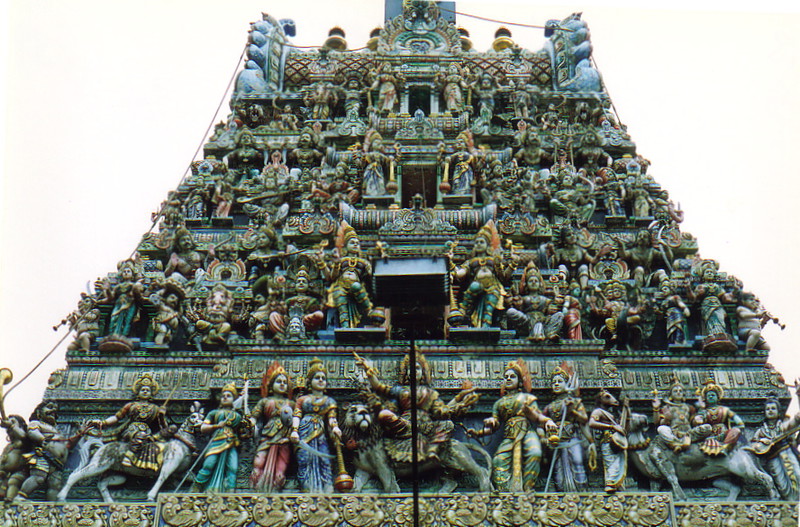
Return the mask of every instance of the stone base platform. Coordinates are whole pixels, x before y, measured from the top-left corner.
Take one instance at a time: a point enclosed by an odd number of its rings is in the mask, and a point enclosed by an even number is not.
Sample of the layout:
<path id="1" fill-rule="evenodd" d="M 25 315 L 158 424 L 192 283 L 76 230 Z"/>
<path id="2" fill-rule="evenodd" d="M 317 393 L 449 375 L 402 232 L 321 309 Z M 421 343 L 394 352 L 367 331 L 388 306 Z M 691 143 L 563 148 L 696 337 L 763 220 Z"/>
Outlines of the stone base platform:
<path id="1" fill-rule="evenodd" d="M 381 495 L 329 495 L 285 494 L 270 496 L 254 494 L 165 494 L 159 495 L 157 503 L 119 503 L 111 504 L 80 502 L 57 503 L 31 502 L 0 506 L 0 516 L 4 527 L 28 527 L 32 526 L 71 527 L 82 525 L 110 527 L 376 527 L 413 527 L 413 497 L 409 494 Z M 798 525 L 797 502 L 673 502 L 671 493 L 620 493 L 613 495 L 601 493 L 539 493 L 523 494 L 501 493 L 464 493 L 443 495 L 424 495 L 420 497 L 418 525 L 444 527 L 511 527 L 534 526 L 584 527 L 607 526 L 632 527 L 721 527 L 732 525 L 775 527 L 794 527 Z"/>

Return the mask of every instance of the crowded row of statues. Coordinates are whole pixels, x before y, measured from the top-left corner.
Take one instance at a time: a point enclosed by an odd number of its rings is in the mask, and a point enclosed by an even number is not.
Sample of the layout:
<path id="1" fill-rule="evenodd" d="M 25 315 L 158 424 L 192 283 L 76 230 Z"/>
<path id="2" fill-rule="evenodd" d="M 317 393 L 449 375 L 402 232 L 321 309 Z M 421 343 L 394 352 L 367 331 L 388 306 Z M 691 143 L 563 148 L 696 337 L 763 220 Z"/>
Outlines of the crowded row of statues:
<path id="1" fill-rule="evenodd" d="M 193 490 L 203 492 L 255 491 L 260 492 L 400 492 L 400 481 L 407 485 L 411 460 L 418 462 L 419 471 L 431 491 L 452 492 L 458 485 L 483 491 L 522 492 L 556 490 L 562 492 L 588 491 L 590 486 L 587 470 L 600 472 L 605 492 L 620 491 L 640 477 L 669 484 L 678 499 L 687 499 L 681 483 L 712 479 L 735 500 L 740 488 L 725 478 L 735 476 L 766 491 L 771 499 L 797 500 L 799 462 L 791 442 L 800 427 L 800 414 L 784 418 L 777 398 L 765 400 L 763 424 L 749 431 L 733 409 L 723 405 L 724 389 L 710 380 L 698 389 L 697 403 L 688 402 L 684 386 L 676 378 L 666 393 L 653 392 L 652 417 L 632 412 L 624 396 L 622 404 L 605 388 L 596 393 L 594 409 L 588 411 L 581 397 L 577 375 L 566 362 L 552 371 L 548 403 L 540 408 L 531 390 L 531 377 L 524 359 L 508 362 L 500 384 L 500 395 L 485 418 L 475 412 L 479 395 L 468 382 L 448 402 L 432 385 L 431 371 L 424 356 L 417 353 L 415 366 L 407 355 L 400 364 L 398 385 L 385 382 L 368 359 L 355 355 L 361 387 L 359 398 L 341 406 L 327 392 L 327 375 L 323 360 L 312 359 L 300 387 L 277 361 L 264 372 L 258 402 L 249 408 L 249 382 L 239 388 L 230 382 L 220 390 L 218 408 L 207 413 L 195 402 L 183 424 L 173 425 L 169 414 L 177 403 L 155 403 L 160 384 L 145 373 L 133 383 L 134 399 L 110 417 L 88 419 L 67 438 L 57 425 L 57 404 L 44 401 L 28 421 L 14 414 L 2 420 L 10 442 L 2 454 L 0 491 L 7 501 L 32 497 L 38 488 L 49 500 L 65 500 L 77 482 L 101 475 L 98 487 L 105 502 L 113 501 L 108 486 L 124 484 L 127 474 L 157 479 L 147 497 L 153 500 L 169 476 L 183 476 L 177 490 L 188 480 Z M 412 408 L 416 407 L 418 439 L 412 446 Z M 79 462 L 64 480 L 68 458 Z M 243 480 L 240 466 L 248 466 L 246 488 L 240 487 Z M 252 452 L 252 459 L 239 459 L 243 451 Z M 656 430 L 646 432 L 650 421 Z M 410 389 L 413 375 L 416 391 Z"/>
<path id="2" fill-rule="evenodd" d="M 581 134 L 566 133 L 555 139 L 545 133 L 553 131 L 520 120 L 508 145 L 477 145 L 475 135 L 465 130 L 450 141 L 440 141 L 425 152 L 424 165 L 428 180 L 436 182 L 435 189 L 439 196 L 426 196 L 427 206 L 495 204 L 502 209 L 517 208 L 529 213 L 538 213 L 552 222 L 604 223 L 610 219 L 618 223 L 628 218 L 663 218 L 680 223 L 682 215 L 662 189 L 645 173 L 649 162 L 630 153 L 616 152 L 613 157 L 604 147 L 606 140 L 597 132 L 589 130 Z M 390 142 L 376 129 L 370 127 L 359 141 L 335 144 L 328 140 L 321 122 L 315 121 L 313 125 L 304 127 L 292 142 L 256 145 L 255 135 L 247 127 L 237 133 L 237 147 L 227 153 L 227 164 L 212 157 L 193 164 L 193 175 L 182 184 L 181 189 L 165 206 L 165 226 L 186 221 L 222 223 L 239 214 L 253 222 L 266 218 L 278 225 L 290 209 L 297 211 L 305 201 L 322 211 L 336 211 L 339 200 L 353 205 L 381 203 L 380 198 L 397 208 L 401 196 L 398 191 L 407 159 L 411 165 L 420 165 L 419 151 L 411 155 L 403 152 L 416 150 L 400 138 Z M 420 113 L 411 121 L 424 128 L 425 120 Z"/>
<path id="3" fill-rule="evenodd" d="M 462 247 L 456 241 L 441 246 L 439 255 L 449 260 L 452 291 L 450 306 L 442 306 L 446 327 L 503 328 L 505 338 L 527 339 L 538 344 L 557 344 L 572 340 L 604 340 L 607 348 L 624 350 L 696 347 L 710 353 L 769 350 L 761 332 L 765 324 L 775 320 L 739 282 L 719 273 L 713 260 L 671 258 L 671 247 L 648 229 L 641 229 L 630 242 L 619 236 L 600 237 L 565 225 L 556 244 L 547 242 L 532 250 L 502 240 L 491 219 Z M 393 332 L 388 310 L 376 304 L 373 289 L 373 260 L 391 255 L 392 247 L 380 242 L 366 252 L 355 229 L 342 220 L 330 251 L 326 239 L 308 248 L 286 245 L 269 225 L 250 231 L 237 241 L 234 236 L 201 252 L 191 231 L 181 227 L 176 230 L 169 256 L 162 262 L 131 259 L 120 262 L 117 273 L 97 282 L 95 295 L 84 295 L 77 310 L 66 319 L 77 335 L 69 350 L 87 352 L 98 343 L 100 351 L 131 351 L 134 339 L 156 348 L 222 346 L 234 335 L 244 340 L 294 342 L 325 337 L 335 328 L 383 327 L 389 339 Z"/>

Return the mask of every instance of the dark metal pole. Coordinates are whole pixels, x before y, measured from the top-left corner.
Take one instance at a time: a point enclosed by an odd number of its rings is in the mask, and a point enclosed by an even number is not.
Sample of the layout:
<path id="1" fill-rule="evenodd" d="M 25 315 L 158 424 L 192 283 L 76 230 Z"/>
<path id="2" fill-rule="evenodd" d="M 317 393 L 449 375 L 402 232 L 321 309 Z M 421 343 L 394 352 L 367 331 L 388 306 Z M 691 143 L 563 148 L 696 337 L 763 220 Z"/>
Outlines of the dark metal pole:
<path id="1" fill-rule="evenodd" d="M 413 523 L 414 527 L 419 527 L 419 483 L 418 479 L 419 473 L 418 463 L 419 459 L 418 445 L 417 396 L 417 365 L 416 348 L 414 336 L 414 327 L 410 328 L 410 347 L 409 360 L 411 416 L 412 464 L 412 491 Z"/>

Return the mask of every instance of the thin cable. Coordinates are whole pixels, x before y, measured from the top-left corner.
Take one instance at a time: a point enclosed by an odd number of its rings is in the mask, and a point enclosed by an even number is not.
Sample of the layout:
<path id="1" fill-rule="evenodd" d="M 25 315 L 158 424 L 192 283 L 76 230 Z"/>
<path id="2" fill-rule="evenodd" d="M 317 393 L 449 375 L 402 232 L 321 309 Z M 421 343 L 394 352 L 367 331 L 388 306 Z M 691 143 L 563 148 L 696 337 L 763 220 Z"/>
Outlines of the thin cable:
<path id="1" fill-rule="evenodd" d="M 504 25 L 509 25 L 537 29 L 548 29 L 544 26 L 520 23 L 516 22 L 504 21 L 493 19 L 449 9 L 439 6 L 440 10 L 471 18 L 473 18 L 484 21 L 496 23 Z M 564 31 L 573 32 L 572 29 L 557 26 L 552 29 L 556 29 Z"/>
<path id="2" fill-rule="evenodd" d="M 205 143 L 207 137 L 212 128 L 221 108 L 224 103 L 234 81 L 247 48 L 246 44 L 237 60 L 236 67 L 224 92 L 200 143 L 195 151 L 178 184 L 178 187 L 182 184 L 189 172 L 192 164 Z M 0 400 L 0 404 L 4 403 L 7 396 L 18 386 L 28 379 L 58 348 L 70 334 L 70 330 L 68 330 L 42 359 L 18 381 L 14 384 L 5 392 Z M 143 236 L 151 233 L 163 214 L 163 206 L 154 218 L 149 228 Z M 85 313 L 75 321 L 73 325 L 77 324 L 83 320 L 86 314 Z M 137 247 L 130 253 L 129 258 L 133 258 L 137 251 Z"/>
<path id="3" fill-rule="evenodd" d="M 601 76 L 600 78 L 602 85 L 603 91 L 608 95 L 608 99 L 611 105 L 611 108 L 615 117 L 620 127 L 625 128 L 625 127 L 613 102 L 613 98 L 611 98 L 606 85 Z M 601 72 L 595 59 L 593 53 L 590 57 L 591 64 L 597 72 Z M 603 108 L 602 105 L 601 103 L 601 108 Z"/>

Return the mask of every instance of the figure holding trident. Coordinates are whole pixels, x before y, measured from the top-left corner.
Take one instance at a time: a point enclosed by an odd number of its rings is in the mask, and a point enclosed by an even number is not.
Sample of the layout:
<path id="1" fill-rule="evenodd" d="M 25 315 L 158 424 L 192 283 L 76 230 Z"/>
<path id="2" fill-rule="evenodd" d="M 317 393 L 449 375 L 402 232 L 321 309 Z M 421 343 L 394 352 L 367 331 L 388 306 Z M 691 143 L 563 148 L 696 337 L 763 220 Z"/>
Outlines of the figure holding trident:
<path id="1" fill-rule="evenodd" d="M 584 448 L 582 442 L 584 438 L 589 442 L 589 456 L 596 456 L 596 446 L 587 425 L 588 417 L 586 410 L 579 396 L 579 382 L 577 376 L 565 362 L 551 373 L 551 388 L 555 398 L 543 411 L 544 415 L 559 423 L 558 435 L 549 437 L 548 441 L 553 451 L 553 455 L 545 489 L 548 492 L 551 479 L 555 476 L 555 485 L 559 492 L 575 492 L 587 489 L 587 478 L 584 463 Z"/>

